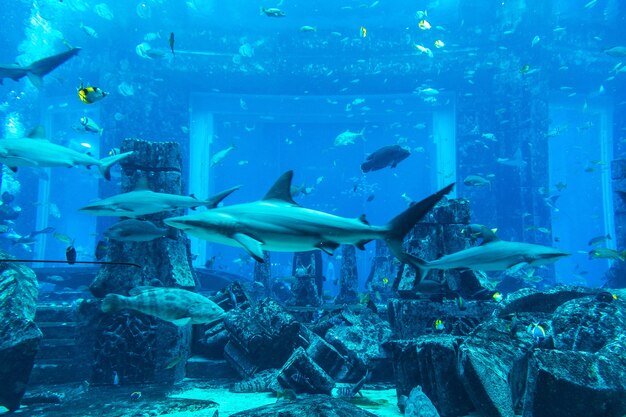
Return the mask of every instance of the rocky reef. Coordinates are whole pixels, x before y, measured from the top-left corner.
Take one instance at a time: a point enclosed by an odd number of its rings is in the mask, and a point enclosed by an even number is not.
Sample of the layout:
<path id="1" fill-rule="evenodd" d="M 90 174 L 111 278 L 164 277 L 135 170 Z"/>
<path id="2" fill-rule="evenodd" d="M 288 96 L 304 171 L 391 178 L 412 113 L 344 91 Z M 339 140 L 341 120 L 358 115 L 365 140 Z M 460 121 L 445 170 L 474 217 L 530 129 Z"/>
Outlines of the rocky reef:
<path id="1" fill-rule="evenodd" d="M 20 401 L 25 392 L 36 354 L 42 337 L 42 333 L 34 322 L 38 295 L 38 284 L 35 273 L 29 268 L 19 263 L 1 262 L 0 267 L 0 379 L 2 387 L 0 391 L 0 405 L 14 411 L 20 407 Z M 12 258 L 5 253 L 0 253 L 0 258 L 7 259 Z"/>

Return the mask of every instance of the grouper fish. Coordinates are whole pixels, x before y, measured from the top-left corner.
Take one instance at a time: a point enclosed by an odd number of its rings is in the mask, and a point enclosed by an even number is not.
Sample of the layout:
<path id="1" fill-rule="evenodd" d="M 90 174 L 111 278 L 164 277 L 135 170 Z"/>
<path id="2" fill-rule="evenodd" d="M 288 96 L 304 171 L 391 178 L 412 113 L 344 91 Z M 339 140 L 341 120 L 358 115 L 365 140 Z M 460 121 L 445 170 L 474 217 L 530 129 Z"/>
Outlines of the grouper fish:
<path id="1" fill-rule="evenodd" d="M 224 314 L 224 310 L 212 301 L 202 295 L 189 291 L 177 288 L 155 287 L 146 286 L 133 288 L 128 297 L 117 294 L 109 294 L 103 299 L 101 308 L 103 312 L 112 312 L 124 309 L 130 309 L 154 316 L 179 326 L 190 324 L 202 324 L 211 323 L 222 318 Z"/>

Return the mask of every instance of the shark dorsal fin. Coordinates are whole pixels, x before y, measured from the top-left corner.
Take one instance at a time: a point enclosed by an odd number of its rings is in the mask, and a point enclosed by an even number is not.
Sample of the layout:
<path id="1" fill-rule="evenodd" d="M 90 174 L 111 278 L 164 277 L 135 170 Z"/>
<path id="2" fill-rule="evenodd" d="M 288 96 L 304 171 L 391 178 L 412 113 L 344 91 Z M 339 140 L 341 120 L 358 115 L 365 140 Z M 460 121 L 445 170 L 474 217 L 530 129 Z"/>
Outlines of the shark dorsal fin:
<path id="1" fill-rule="evenodd" d="M 144 191 L 149 190 L 148 180 L 145 176 L 141 176 L 137 181 L 134 188 L 134 191 Z"/>
<path id="2" fill-rule="evenodd" d="M 40 125 L 31 130 L 27 136 L 28 138 L 33 139 L 44 139 L 46 138 L 46 134 L 45 129 L 44 127 Z"/>
<path id="3" fill-rule="evenodd" d="M 293 171 L 289 170 L 283 174 L 278 178 L 274 184 L 263 198 L 263 200 L 275 200 L 287 203 L 293 205 L 298 205 L 293 199 L 291 193 L 291 184 L 293 176 Z"/>

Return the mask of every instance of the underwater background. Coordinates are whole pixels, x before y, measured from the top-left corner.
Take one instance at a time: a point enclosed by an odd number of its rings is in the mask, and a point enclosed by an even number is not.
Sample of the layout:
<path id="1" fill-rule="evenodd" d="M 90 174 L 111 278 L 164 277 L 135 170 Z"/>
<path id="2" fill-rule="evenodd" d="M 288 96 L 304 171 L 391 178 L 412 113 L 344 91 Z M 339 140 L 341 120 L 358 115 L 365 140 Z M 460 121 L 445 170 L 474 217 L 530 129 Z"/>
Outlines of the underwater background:
<path id="1" fill-rule="evenodd" d="M 0 115 L 2 139 L 25 138 L 32 128 L 43 126 L 47 140 L 100 159 L 144 146 L 141 141 L 176 143 L 150 148 L 151 162 L 176 161 L 181 167 L 171 192 L 203 200 L 233 186 L 242 186 L 223 201 L 223 207 L 260 200 L 280 175 L 293 169 L 292 198 L 304 207 L 352 219 L 364 218 L 370 225 L 384 225 L 410 205 L 454 182 L 449 199 L 462 202 L 448 216 L 465 220 L 451 223 L 484 225 L 501 240 L 550 246 L 570 255 L 556 262 L 532 268 L 523 266 L 486 274 L 488 309 L 470 289 L 453 288 L 435 301 L 451 308 L 467 301 L 476 319 L 444 333 L 467 337 L 494 309 L 493 293 L 517 294 L 530 288 L 542 294 L 572 286 L 549 313 L 578 292 L 588 298 L 625 286 L 626 168 L 626 65 L 626 3 L 618 0 L 555 0 L 315 1 L 91 0 L 6 0 L 0 12 Z M 100 267 L 68 266 L 69 256 L 81 262 L 119 261 L 150 265 L 169 252 L 164 248 L 132 259 L 130 246 L 116 246 L 103 234 L 120 219 L 116 216 L 91 216 L 79 209 L 100 199 L 135 189 L 138 178 L 128 160 L 113 168 L 111 181 L 104 180 L 96 167 L 19 167 L 16 172 L 3 162 L 0 186 L 0 250 L 20 260 L 58 260 L 62 264 L 26 263 L 38 275 L 39 307 L 53 311 L 62 304 L 72 316 L 87 298 L 99 313 L 98 299 L 115 290 L 91 283 Z M 430 311 L 430 303 L 403 307 L 404 320 L 393 300 L 425 302 L 417 285 L 410 291 L 393 284 L 407 274 L 391 256 L 384 273 L 376 269 L 379 247 L 373 242 L 349 256 L 354 260 L 352 297 L 339 303 L 346 261 L 342 251 L 315 260 L 316 284 L 316 302 L 296 303 L 300 260 L 290 252 L 271 252 L 267 276 L 276 282 L 272 302 L 305 308 L 289 311 L 302 323 L 316 322 L 327 304 L 361 308 L 372 302 L 390 332 L 371 341 L 388 361 L 389 376 L 365 360 L 356 370 L 330 379 L 352 383 L 379 378 L 380 387 L 392 391 L 389 409 L 377 415 L 400 415 L 395 398 L 407 397 L 417 383 L 397 381 L 407 351 L 384 345 L 388 339 L 410 339 L 439 331 L 435 319 L 460 315 L 433 309 L 424 329 L 399 337 L 412 311 Z M 190 264 L 197 290 L 212 298 L 226 286 L 247 300 L 260 265 L 243 249 L 191 237 L 188 244 L 181 231 L 177 236 L 184 254 L 171 263 Z M 83 370 L 61 382 L 53 375 L 75 371 L 57 369 L 48 380 L 35 373 L 30 387 L 87 381 L 104 390 L 124 384 L 121 368 L 113 359 L 103 367 L 103 352 L 80 358 Z M 456 233 L 441 231 L 410 237 L 428 262 L 471 245 Z M 42 86 L 24 76 L 12 81 L 11 70 L 78 47 L 78 54 L 44 75 Z M 593 394 L 583 398 L 614 404 L 596 414 L 527 407 L 524 415 L 624 415 L 624 381 L 605 390 L 623 398 L 615 401 Z M 441 415 L 511 415 L 480 407 L 470 391 L 468 405 L 442 411 L 443 396 L 436 398 L 421 384 Z M 179 382 L 185 375 L 185 363 L 197 350 L 198 329 L 187 332 L 185 354 L 174 354 L 176 374 L 169 382 Z M 363 172 L 362 165 L 376 151 L 393 145 L 403 158 L 383 160 L 381 169 Z M 87 87 L 106 93 L 98 102 L 80 101 L 78 90 Z M 137 384 L 158 382 L 158 372 L 149 378 L 139 372 L 128 378 Z M 530 402 L 512 388 L 516 414 Z M 105 344 L 95 335 L 80 346 L 96 351 Z M 102 333 L 105 318 L 78 325 Z M 540 322 L 524 315 L 532 342 Z M 621 296 L 614 294 L 617 318 L 626 315 Z M 581 320 L 600 333 L 593 324 L 609 312 Z M 144 269 L 139 285 L 153 285 L 146 277 L 155 270 Z M 238 370 L 238 379 L 248 380 L 257 372 Z M 255 315 L 271 315 L 249 300 Z M 247 282 L 241 294 L 231 288 L 234 282 Z M 169 284 L 159 277 L 160 285 L 191 289 L 189 285 Z M 102 390 L 89 403 L 112 395 Z M 290 379 L 312 378 L 300 370 Z M 256 368 L 282 368 L 282 361 Z M 72 411 L 66 407 L 63 415 L 91 415 Z M 137 319 L 150 328 L 156 319 Z M 108 355 L 122 357 L 126 352 L 113 349 Z M 234 310 L 246 304 L 235 296 Z M 218 384 L 210 375 L 198 379 Z M 39 416 L 61 411 L 44 409 Z M 397 314 L 387 321 L 387 309 Z"/>

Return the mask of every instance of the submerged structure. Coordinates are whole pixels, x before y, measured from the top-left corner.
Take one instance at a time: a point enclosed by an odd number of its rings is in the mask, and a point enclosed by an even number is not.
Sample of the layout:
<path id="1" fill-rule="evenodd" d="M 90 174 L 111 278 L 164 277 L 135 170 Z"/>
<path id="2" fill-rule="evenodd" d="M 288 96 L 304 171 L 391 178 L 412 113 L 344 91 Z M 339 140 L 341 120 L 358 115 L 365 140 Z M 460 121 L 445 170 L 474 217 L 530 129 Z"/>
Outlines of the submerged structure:
<path id="1" fill-rule="evenodd" d="M 626 414 L 626 243 L 625 48 L 622 30 L 626 7 L 616 0 L 573 2 L 556 0 L 387 2 L 304 2 L 251 5 L 241 1 L 138 2 L 67 0 L 60 2 L 16 2 L 0 11 L 6 28 L 0 60 L 0 319 L 0 413 L 46 416 L 155 415 L 261 416 L 266 415 L 349 416 L 621 417 Z"/>

